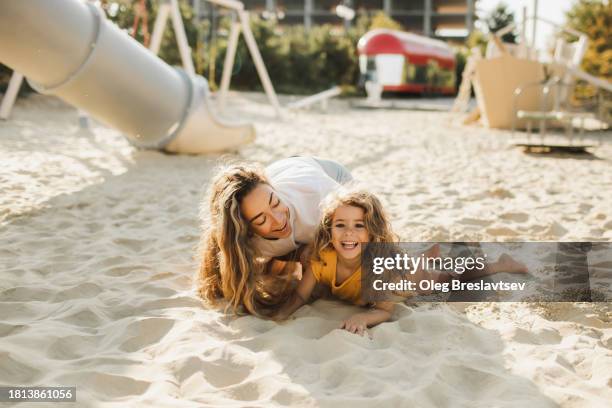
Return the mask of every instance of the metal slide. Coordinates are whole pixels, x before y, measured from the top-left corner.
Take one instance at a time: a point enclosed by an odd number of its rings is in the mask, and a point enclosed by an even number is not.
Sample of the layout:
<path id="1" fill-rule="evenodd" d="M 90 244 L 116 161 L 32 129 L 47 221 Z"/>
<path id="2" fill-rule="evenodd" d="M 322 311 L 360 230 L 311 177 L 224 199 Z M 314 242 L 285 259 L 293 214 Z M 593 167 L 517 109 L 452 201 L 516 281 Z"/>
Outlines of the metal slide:
<path id="1" fill-rule="evenodd" d="M 254 140 L 255 132 L 252 125 L 230 125 L 215 118 L 208 104 L 208 87 L 203 77 L 189 75 L 180 69 L 171 67 L 108 20 L 102 10 L 90 3 L 74 0 L 2 0 L 0 7 L 0 62 L 25 75 L 36 90 L 57 96 L 69 103 L 88 112 L 91 116 L 123 132 L 131 143 L 139 147 L 191 154 L 215 152 L 236 148 Z"/>

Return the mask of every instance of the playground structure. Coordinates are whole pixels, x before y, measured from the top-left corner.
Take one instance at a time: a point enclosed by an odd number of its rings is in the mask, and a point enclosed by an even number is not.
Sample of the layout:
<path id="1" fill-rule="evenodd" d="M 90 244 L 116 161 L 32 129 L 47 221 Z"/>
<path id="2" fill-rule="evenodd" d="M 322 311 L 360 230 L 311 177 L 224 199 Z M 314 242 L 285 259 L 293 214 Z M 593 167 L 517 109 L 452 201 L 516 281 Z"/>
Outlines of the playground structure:
<path id="1" fill-rule="evenodd" d="M 588 45 L 588 39 L 585 34 L 567 27 L 560 26 L 544 18 L 526 16 L 524 10 L 522 24 L 512 24 L 491 35 L 484 57 L 475 48 L 466 64 L 457 96 L 452 111 L 465 112 L 468 106 L 472 87 L 476 96 L 478 107 L 469 113 L 464 122 L 469 123 L 481 117 L 486 127 L 513 129 L 513 144 L 529 148 L 536 147 L 568 148 L 572 150 L 588 148 L 594 143 L 583 139 L 586 120 L 595 120 L 602 126 L 609 125 L 609 104 L 604 97 L 612 92 L 612 83 L 588 74 L 579 68 Z M 533 43 L 529 44 L 526 38 L 526 27 L 529 22 L 534 23 L 534 36 L 536 23 L 552 24 L 561 34 L 578 38 L 571 43 L 559 34 L 552 54 L 540 53 L 535 46 L 535 36 Z M 576 80 L 582 80 L 597 89 L 598 100 L 591 106 L 577 106 L 572 97 Z M 501 36 L 519 27 L 519 44 L 502 43 Z M 548 129 L 559 126 L 565 129 L 565 136 L 551 141 Z M 516 138 L 514 130 L 520 128 L 527 129 L 527 140 Z M 532 137 L 533 127 L 539 128 L 539 141 Z M 580 137 L 575 138 L 574 127 L 578 127 Z"/>
<path id="2" fill-rule="evenodd" d="M 137 12 L 132 29 L 136 29 L 141 19 L 145 33 L 145 44 L 150 38 L 149 51 L 158 55 L 167 20 L 171 20 L 182 62 L 183 70 L 172 68 L 146 50 L 143 46 L 105 19 L 104 12 L 94 5 L 77 0 L 61 0 L 52 3 L 39 0 L 24 2 L 13 1 L 4 6 L 0 21 L 0 46 L 7 44 L 1 62 L 14 69 L 9 85 L 0 105 L 0 119 L 8 119 L 11 110 L 25 76 L 32 87 L 39 92 L 55 95 L 78 108 L 80 127 L 88 127 L 89 121 L 86 112 L 103 122 L 123 132 L 131 143 L 138 147 L 163 150 L 180 153 L 209 153 L 236 148 L 253 140 L 255 135 L 253 126 L 226 123 L 215 116 L 210 103 L 208 86 L 205 79 L 196 75 L 177 0 L 161 0 L 152 34 L 148 35 L 145 15 Z M 279 119 L 285 116 L 250 28 L 249 15 L 242 2 L 234 0 L 207 0 L 210 4 L 231 10 L 233 19 L 218 98 L 217 112 L 224 111 L 239 36 L 242 32 L 266 94 Z M 336 87 L 287 105 L 288 110 L 300 109 L 320 102 L 325 108 L 328 99 L 340 95 L 340 89 Z M 42 68 L 50 61 L 52 70 Z M 49 8 L 49 15 L 43 14 Z"/>
<path id="3" fill-rule="evenodd" d="M 371 98 L 377 101 L 376 90 L 423 94 L 453 94 L 455 90 L 455 57 L 452 48 L 444 42 L 410 33 L 386 29 L 376 29 L 366 33 L 358 42 L 359 64 L 360 73 L 366 82 L 372 82 L 380 86 L 376 87 L 371 84 L 366 85 L 366 90 L 373 89 L 367 95 L 374 94 Z"/>
<path id="4" fill-rule="evenodd" d="M 208 2 L 231 11 L 233 20 L 231 26 L 218 95 L 218 108 L 221 113 L 225 109 L 232 71 L 234 64 L 240 33 L 242 32 L 246 44 L 254 63 L 259 77 L 265 92 L 270 103 L 274 109 L 277 117 L 284 118 L 284 111 L 279 102 L 277 96 L 254 37 L 250 27 L 249 14 L 244 9 L 244 3 L 234 0 L 207 0 Z M 327 107 L 327 101 L 332 98 L 341 94 L 340 87 L 333 87 L 328 90 L 301 99 L 286 106 L 287 109 L 294 110 L 308 107 L 316 103 L 321 103 L 324 109 Z"/>
<path id="5" fill-rule="evenodd" d="M 253 125 L 238 125 L 226 123 L 215 117 L 209 104 L 209 93 L 206 79 L 195 75 L 176 0 L 166 0 L 160 11 L 152 37 L 151 49 L 158 51 L 166 18 L 171 12 L 185 70 L 171 67 L 106 19 L 102 10 L 96 6 L 76 0 L 5 1 L 0 14 L 0 36 L 1 62 L 16 71 L 3 102 L 3 113 L 9 112 L 24 75 L 36 91 L 55 95 L 74 106 L 87 112 L 95 118 L 123 132 L 132 144 L 142 148 L 166 150 L 170 152 L 196 154 L 221 151 L 236 148 L 252 141 L 255 135 Z"/>
<path id="6" fill-rule="evenodd" d="M 221 7 L 229 9 L 233 12 L 233 17 L 237 16 L 239 20 L 234 19 L 232 22 L 223 69 L 219 94 L 219 110 L 223 111 L 226 105 L 227 93 L 229 89 L 230 81 L 240 34 L 242 32 L 246 43 L 256 68 L 257 72 L 269 101 L 275 110 L 277 116 L 282 118 L 282 111 L 276 94 L 250 27 L 249 14 L 244 9 L 244 3 L 234 0 L 207 0 L 211 3 Z"/>

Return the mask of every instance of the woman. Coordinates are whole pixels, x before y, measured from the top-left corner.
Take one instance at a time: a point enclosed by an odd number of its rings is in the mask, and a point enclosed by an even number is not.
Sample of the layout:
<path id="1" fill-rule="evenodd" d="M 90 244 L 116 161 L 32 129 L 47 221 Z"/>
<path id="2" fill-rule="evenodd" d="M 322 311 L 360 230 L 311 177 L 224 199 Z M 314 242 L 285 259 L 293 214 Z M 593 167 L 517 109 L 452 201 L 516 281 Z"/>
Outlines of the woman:
<path id="1" fill-rule="evenodd" d="M 294 157 L 274 162 L 264 170 L 254 166 L 240 165 L 223 169 L 212 181 L 208 196 L 208 204 L 203 210 L 204 219 L 201 254 L 202 258 L 198 279 L 198 288 L 200 296 L 211 304 L 220 298 L 225 298 L 236 313 L 241 305 L 249 312 L 256 315 L 263 315 L 285 300 L 289 293 L 288 279 L 281 279 L 288 274 L 267 266 L 267 260 L 292 254 L 296 260 L 304 246 L 312 242 L 320 216 L 320 204 L 324 197 L 340 185 L 353 179 L 350 173 L 339 163 L 312 157 Z"/>

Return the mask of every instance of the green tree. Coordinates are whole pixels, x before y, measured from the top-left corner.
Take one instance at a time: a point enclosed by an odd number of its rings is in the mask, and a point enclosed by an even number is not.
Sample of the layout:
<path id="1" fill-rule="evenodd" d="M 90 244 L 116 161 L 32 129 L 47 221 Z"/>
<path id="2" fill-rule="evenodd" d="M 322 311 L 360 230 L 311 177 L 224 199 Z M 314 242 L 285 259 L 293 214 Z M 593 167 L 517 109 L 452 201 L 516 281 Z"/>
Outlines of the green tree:
<path id="1" fill-rule="evenodd" d="M 102 6 L 106 13 L 108 18 L 131 35 L 138 41 L 144 43 L 143 23 L 141 21 L 135 34 L 131 32 L 133 27 L 135 16 L 140 3 L 138 0 L 102 0 Z M 193 13 L 189 0 L 179 0 L 179 5 L 188 42 L 192 49 L 192 55 L 199 74 L 203 74 L 202 67 L 204 65 L 199 62 L 203 55 L 197 53 L 202 51 L 200 40 L 206 27 L 205 23 L 196 23 L 193 17 Z M 170 18 L 166 25 L 159 52 L 159 56 L 168 63 L 172 65 L 182 65 L 180 54 L 175 37 L 174 30 L 170 29 L 171 25 Z M 160 2 L 156 0 L 146 0 L 145 4 L 147 11 L 147 24 L 151 35 L 159 7 Z"/>
<path id="2" fill-rule="evenodd" d="M 612 5 L 609 1 L 597 0 L 579 0 L 567 14 L 567 25 L 575 30 L 583 32 L 589 37 L 589 44 L 582 63 L 582 69 L 593 75 L 609 79 L 612 77 Z"/>
<path id="3" fill-rule="evenodd" d="M 379 10 L 373 17 L 369 27 L 370 30 L 382 28 L 390 29 L 400 31 L 403 29 L 400 23 L 388 16 L 383 12 Z"/>
<path id="4" fill-rule="evenodd" d="M 484 33 L 478 29 L 474 29 L 467 39 L 466 42 L 466 47 L 470 50 L 476 47 L 480 49 L 481 55 L 485 55 L 488 41 L 488 36 Z"/>
<path id="5" fill-rule="evenodd" d="M 514 15 L 513 13 L 509 11 L 507 5 L 504 3 L 499 3 L 495 9 L 489 14 L 485 20 L 488 27 L 489 31 L 493 33 L 498 31 L 505 27 L 509 26 L 515 22 Z M 517 35 L 514 29 L 513 30 L 503 35 L 502 38 L 503 41 L 509 43 L 516 43 L 516 39 Z"/>

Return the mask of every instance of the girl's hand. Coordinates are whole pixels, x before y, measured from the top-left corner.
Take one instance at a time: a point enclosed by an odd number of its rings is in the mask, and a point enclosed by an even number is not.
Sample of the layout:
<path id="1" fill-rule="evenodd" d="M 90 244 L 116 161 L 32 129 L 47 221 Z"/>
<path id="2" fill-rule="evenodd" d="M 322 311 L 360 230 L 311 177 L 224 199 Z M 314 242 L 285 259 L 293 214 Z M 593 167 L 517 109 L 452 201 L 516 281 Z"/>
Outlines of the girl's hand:
<path id="1" fill-rule="evenodd" d="M 340 324 L 340 329 L 344 329 L 352 333 L 358 334 L 362 336 L 364 335 L 367 329 L 367 321 L 365 317 L 361 314 L 356 314 L 343 321 L 341 325 Z"/>

